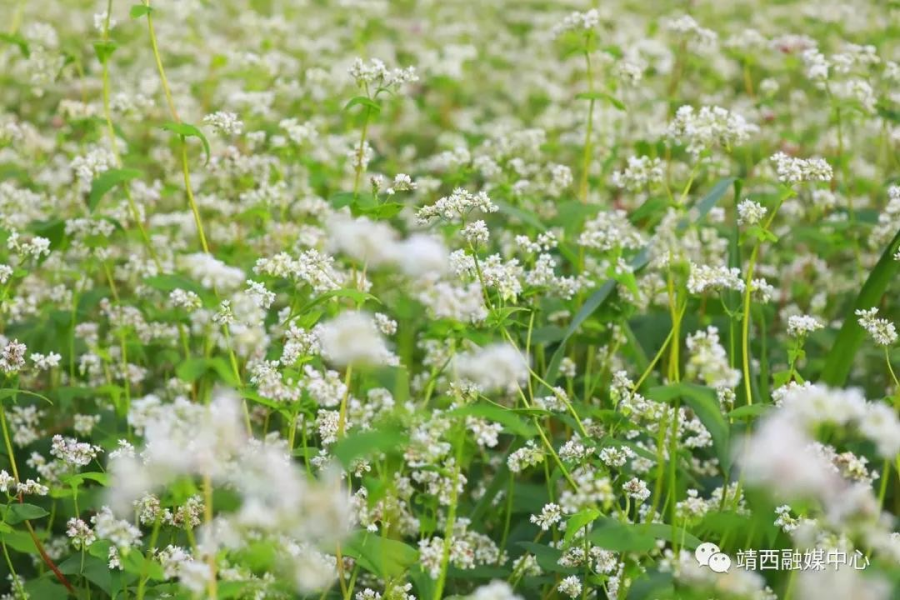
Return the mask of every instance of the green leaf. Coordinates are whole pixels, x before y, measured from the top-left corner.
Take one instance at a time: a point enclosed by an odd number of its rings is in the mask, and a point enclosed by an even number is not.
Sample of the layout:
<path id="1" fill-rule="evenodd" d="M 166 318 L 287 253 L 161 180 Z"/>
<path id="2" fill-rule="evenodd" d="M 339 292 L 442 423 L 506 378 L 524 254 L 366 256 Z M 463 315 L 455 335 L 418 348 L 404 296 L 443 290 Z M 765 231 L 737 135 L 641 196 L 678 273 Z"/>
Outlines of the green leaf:
<path id="1" fill-rule="evenodd" d="M 9 506 L 5 521 L 13 526 L 24 521 L 38 519 L 43 517 L 49 515 L 49 512 L 38 506 L 25 503 L 14 503 Z"/>
<path id="2" fill-rule="evenodd" d="M 754 404 L 742 406 L 733 410 L 728 413 L 728 417 L 735 419 L 748 418 L 757 418 L 767 413 L 774 407 L 768 404 Z"/>
<path id="3" fill-rule="evenodd" d="M 50 404 L 53 405 L 52 401 L 44 395 L 26 390 L 23 390 L 11 388 L 2 388 L 0 391 L 0 400 L 21 395 L 29 396 L 41 399 Z"/>
<path id="4" fill-rule="evenodd" d="M 106 64 L 109 59 L 118 47 L 117 43 L 111 40 L 93 41 L 93 46 L 98 59 L 101 64 Z"/>
<path id="5" fill-rule="evenodd" d="M 700 222 L 715 206 L 737 179 L 732 177 L 719 180 L 713 187 L 692 209 L 694 222 Z M 691 223 L 690 219 L 685 218 L 678 224 L 679 230 L 683 230 Z"/>
<path id="6" fill-rule="evenodd" d="M 620 111 L 626 111 L 626 105 L 620 100 L 608 93 L 602 92 L 586 92 L 584 93 L 580 93 L 576 95 L 576 99 L 598 100 L 602 100 L 607 102 Z"/>
<path id="7" fill-rule="evenodd" d="M 153 12 L 154 9 L 152 7 L 141 4 L 132 6 L 130 10 L 130 15 L 131 19 L 138 19 Z"/>
<path id="8" fill-rule="evenodd" d="M 559 566 L 559 560 L 562 555 L 562 551 L 555 548 L 552 548 L 546 545 L 532 542 L 518 542 L 518 546 L 522 547 L 535 557 L 540 567 L 545 571 L 555 573 L 575 573 L 575 569 Z"/>
<path id="9" fill-rule="evenodd" d="M 648 552 L 656 548 L 656 539 L 648 533 L 643 532 L 639 526 L 634 526 L 611 520 L 606 520 L 587 535 L 587 539 L 594 545 L 609 550 L 620 552 Z"/>
<path id="10" fill-rule="evenodd" d="M 599 510 L 595 508 L 587 508 L 573 515 L 568 519 L 566 527 L 565 538 L 566 543 L 570 542 L 582 529 L 597 519 L 601 514 Z"/>
<path id="11" fill-rule="evenodd" d="M 679 383 L 653 388 L 649 391 L 648 397 L 654 400 L 662 402 L 671 402 L 677 399 L 683 399 L 700 420 L 712 436 L 714 449 L 721 465 L 726 472 L 730 469 L 731 461 L 731 451 L 728 425 L 722 414 L 715 391 L 708 387 L 684 383 Z"/>
<path id="12" fill-rule="evenodd" d="M 492 202 L 497 205 L 501 212 L 516 218 L 540 231 L 546 231 L 547 228 L 535 214 L 531 212 L 515 206 L 503 201 L 496 200 Z"/>
<path id="13" fill-rule="evenodd" d="M 231 366 L 221 357 L 214 357 L 212 358 L 190 358 L 180 363 L 176 369 L 176 375 L 184 381 L 193 382 L 197 380 L 209 372 L 214 372 L 227 384 L 236 387 L 238 383 Z"/>
<path id="14" fill-rule="evenodd" d="M 858 323 L 855 311 L 867 309 L 878 306 L 889 285 L 896 277 L 899 264 L 893 257 L 900 247 L 900 231 L 898 231 L 869 275 L 852 306 L 848 309 L 844 322 L 827 356 L 821 376 L 824 383 L 836 387 L 843 387 L 853 366 L 855 356 L 865 336 L 865 332 Z"/>
<path id="15" fill-rule="evenodd" d="M 88 207 L 92 213 L 104 195 L 117 185 L 124 182 L 141 177 L 144 173 L 140 170 L 127 168 L 129 169 L 112 169 L 105 171 L 92 181 L 91 189 L 88 198 Z"/>
<path id="16" fill-rule="evenodd" d="M 89 472 L 87 473 L 79 473 L 66 477 L 62 478 L 62 482 L 70 486 L 80 486 L 86 481 L 90 480 L 98 483 L 103 486 L 109 486 L 109 476 L 107 473 L 95 472 Z"/>
<path id="17" fill-rule="evenodd" d="M 356 96 L 347 103 L 344 108 L 345 111 L 349 110 L 355 106 L 363 106 L 376 112 L 376 113 L 380 112 L 382 108 L 379 103 L 365 96 Z"/>
<path id="18" fill-rule="evenodd" d="M 469 405 L 455 409 L 449 412 L 449 416 L 471 416 L 486 419 L 501 424 L 507 432 L 516 435 L 529 439 L 537 435 L 536 429 L 529 423 L 510 410 L 505 409 L 491 404 L 480 403 Z"/>
<path id="19" fill-rule="evenodd" d="M 389 202 L 369 208 L 357 208 L 356 212 L 360 215 L 366 216 L 376 220 L 384 220 L 393 218 L 402 211 L 405 206 L 404 204 L 396 202 Z"/>
<path id="20" fill-rule="evenodd" d="M 332 451 L 344 467 L 349 467 L 355 459 L 375 453 L 387 452 L 398 448 L 404 441 L 404 435 L 398 430 L 383 429 L 359 432 L 349 435 L 335 444 Z"/>
<path id="21" fill-rule="evenodd" d="M 22 36 L 6 33 L 0 33 L 0 40 L 17 46 L 23 56 L 28 57 L 30 56 L 30 51 L 28 42 Z"/>
<path id="22" fill-rule="evenodd" d="M 184 139 L 190 137 L 197 137 L 202 142 L 206 157 L 206 162 L 208 165 L 211 155 L 210 145 L 204 133 L 197 127 L 190 124 L 178 122 L 168 122 L 163 125 L 162 128 L 180 135 Z"/>
<path id="23" fill-rule="evenodd" d="M 553 355 L 547 369 L 545 380 L 553 384 L 556 379 L 560 363 L 565 354 L 565 347 L 571 336 L 577 331 L 587 318 L 603 304 L 615 288 L 616 281 L 608 280 L 598 289 L 592 293 L 578 311 L 567 329 L 563 338 Z M 728 178 L 718 182 L 708 194 L 697 204 L 694 222 L 704 218 L 715 204 L 722 197 L 733 182 L 735 178 Z M 649 245 L 643 248 L 629 263 L 632 271 L 636 272 L 645 266 L 649 261 Z M 685 218 L 676 226 L 680 231 L 691 225 L 691 219 Z"/>
<path id="24" fill-rule="evenodd" d="M 400 541 L 380 537 L 379 535 L 365 532 L 358 532 L 345 543 L 344 554 L 356 559 L 363 568 L 382 578 L 389 578 L 403 575 L 409 568 L 418 562 L 419 554 L 416 549 Z"/>

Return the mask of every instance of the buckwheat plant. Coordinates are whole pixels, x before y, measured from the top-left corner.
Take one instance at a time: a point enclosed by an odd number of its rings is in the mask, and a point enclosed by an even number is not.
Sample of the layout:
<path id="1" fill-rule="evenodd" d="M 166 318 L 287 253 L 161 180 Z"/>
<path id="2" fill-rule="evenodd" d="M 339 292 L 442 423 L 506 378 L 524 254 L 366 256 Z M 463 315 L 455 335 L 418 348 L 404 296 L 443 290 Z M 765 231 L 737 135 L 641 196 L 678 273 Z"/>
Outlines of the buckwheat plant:
<path id="1" fill-rule="evenodd" d="M 0 598 L 15 600 L 287 599 L 338 600 L 889 600 L 900 597 L 900 354 L 896 325 L 900 320 L 900 52 L 895 3 L 864 0 L 641 3 L 628 0 L 568 1 L 5 0 L 0 14 Z"/>

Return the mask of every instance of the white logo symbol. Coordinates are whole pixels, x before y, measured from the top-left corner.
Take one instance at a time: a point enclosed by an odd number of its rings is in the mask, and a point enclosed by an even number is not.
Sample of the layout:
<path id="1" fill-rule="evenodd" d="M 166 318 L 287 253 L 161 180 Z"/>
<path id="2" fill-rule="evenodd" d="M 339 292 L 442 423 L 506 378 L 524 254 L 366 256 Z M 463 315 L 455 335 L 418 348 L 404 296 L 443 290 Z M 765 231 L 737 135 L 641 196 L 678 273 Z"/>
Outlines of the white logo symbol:
<path id="1" fill-rule="evenodd" d="M 710 557 L 708 566 L 713 571 L 717 573 L 726 573 L 731 566 L 731 560 L 729 556 L 721 552 L 715 554 Z"/>
<path id="2" fill-rule="evenodd" d="M 696 559 L 701 566 L 705 566 L 717 573 L 727 573 L 731 566 L 731 560 L 729 556 L 721 552 L 719 547 L 715 544 L 706 542 L 699 545 L 696 549 L 694 554 Z"/>

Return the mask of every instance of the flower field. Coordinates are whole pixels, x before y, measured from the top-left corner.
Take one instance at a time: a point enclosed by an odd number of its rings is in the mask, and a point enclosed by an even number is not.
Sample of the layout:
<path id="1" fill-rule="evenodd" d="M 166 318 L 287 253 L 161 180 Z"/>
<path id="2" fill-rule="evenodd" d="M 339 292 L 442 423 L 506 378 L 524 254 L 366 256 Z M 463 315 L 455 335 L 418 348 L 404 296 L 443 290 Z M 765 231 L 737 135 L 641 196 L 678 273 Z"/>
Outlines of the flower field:
<path id="1" fill-rule="evenodd" d="M 3 0 L 0 20 L 0 599 L 629 600 L 890 600 L 900 597 L 900 346 L 895 325 L 900 310 L 900 3 L 892 1 L 600 2 L 585 0 Z"/>

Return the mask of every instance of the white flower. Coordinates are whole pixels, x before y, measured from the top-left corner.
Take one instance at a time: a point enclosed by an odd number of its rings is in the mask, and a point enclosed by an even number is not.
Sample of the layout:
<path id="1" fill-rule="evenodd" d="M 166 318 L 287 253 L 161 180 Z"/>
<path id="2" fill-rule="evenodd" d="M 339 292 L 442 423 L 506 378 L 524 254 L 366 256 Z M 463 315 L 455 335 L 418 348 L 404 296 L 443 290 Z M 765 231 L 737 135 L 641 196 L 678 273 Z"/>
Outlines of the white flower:
<path id="1" fill-rule="evenodd" d="M 794 337 L 802 337 L 817 330 L 821 329 L 825 326 L 816 318 L 808 315 L 793 315 L 788 318 L 788 325 L 787 330 L 788 334 Z"/>
<path id="2" fill-rule="evenodd" d="M 243 131 L 244 124 L 235 113 L 220 111 L 205 116 L 203 119 L 204 124 L 210 125 L 218 133 L 223 136 L 238 135 Z"/>
<path id="3" fill-rule="evenodd" d="M 475 383 L 484 392 L 500 390 L 515 390 L 518 386 L 526 384 L 529 374 L 529 369 L 527 360 L 517 349 L 507 343 L 498 343 L 473 351 L 458 355 L 455 361 L 455 368 L 458 377 Z"/>
<path id="4" fill-rule="evenodd" d="M 710 266 L 691 263 L 689 277 L 687 285 L 689 291 L 693 294 L 701 294 L 709 290 L 717 291 L 728 290 L 743 292 L 745 288 L 745 283 L 741 277 L 740 269 L 723 266 Z"/>
<path id="5" fill-rule="evenodd" d="M 373 318 L 366 312 L 347 311 L 342 313 L 337 317 L 316 327 L 316 331 L 321 347 L 321 355 L 334 366 L 342 367 L 353 364 L 372 364 L 376 365 L 396 363 L 396 358 L 387 347 Z"/>
<path id="6" fill-rule="evenodd" d="M 398 242 L 397 232 L 388 224 L 380 221 L 373 221 L 365 217 L 354 218 L 343 212 L 339 212 L 327 221 L 329 252 L 342 252 L 362 264 L 373 268 L 397 262 L 401 257 L 401 248 Z"/>
<path id="7" fill-rule="evenodd" d="M 786 183 L 798 183 L 808 181 L 819 181 L 826 182 L 831 180 L 833 175 L 832 168 L 824 159 L 818 158 L 803 159 L 789 156 L 782 152 L 778 152 L 770 158 L 775 163 L 779 181 Z"/>
<path id="8" fill-rule="evenodd" d="M 559 592 L 571 598 L 575 598 L 581 594 L 582 588 L 582 584 L 577 576 L 571 575 L 562 580 L 559 584 L 557 588 Z"/>
<path id="9" fill-rule="evenodd" d="M 470 600 L 523 600 L 522 597 L 516 594 L 510 584 L 505 581 L 496 580 L 479 587 L 470 595 Z"/>
<path id="10" fill-rule="evenodd" d="M 757 126 L 747 123 L 743 117 L 720 107 L 703 106 L 697 113 L 692 106 L 684 105 L 677 110 L 675 117 L 668 127 L 666 136 L 685 146 L 688 152 L 696 157 L 703 151 L 710 150 L 716 146 L 721 146 L 728 150 L 737 145 L 747 141 L 751 135 L 760 131 Z"/>
<path id="11" fill-rule="evenodd" d="M 554 525 L 562 520 L 562 515 L 561 509 L 558 504 L 550 503 L 545 505 L 539 515 L 532 515 L 530 518 L 531 523 L 538 525 L 542 530 L 547 531 Z"/>
<path id="12" fill-rule="evenodd" d="M 874 340 L 877 345 L 886 347 L 892 345 L 897 341 L 898 335 L 894 324 L 886 319 L 878 318 L 878 308 L 874 307 L 866 310 L 860 309 L 855 311 L 860 326 L 867 331 L 870 337 Z"/>
<path id="13" fill-rule="evenodd" d="M 738 215 L 738 223 L 742 225 L 754 225 L 760 222 L 766 216 L 767 209 L 758 202 L 747 199 L 740 202 L 737 207 Z"/>

